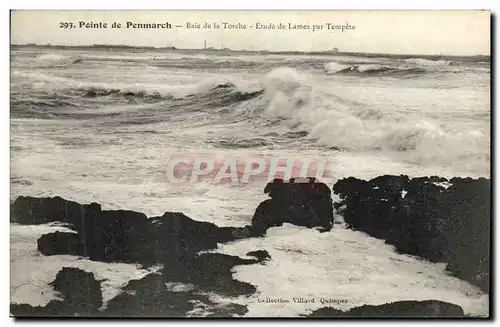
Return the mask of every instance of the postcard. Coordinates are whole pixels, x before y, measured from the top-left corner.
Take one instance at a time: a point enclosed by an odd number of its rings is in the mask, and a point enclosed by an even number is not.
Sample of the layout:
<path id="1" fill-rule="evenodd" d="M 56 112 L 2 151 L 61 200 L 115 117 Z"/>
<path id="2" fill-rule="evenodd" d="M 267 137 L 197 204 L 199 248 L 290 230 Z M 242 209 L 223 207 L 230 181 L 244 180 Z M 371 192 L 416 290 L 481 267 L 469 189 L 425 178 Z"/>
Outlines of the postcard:
<path id="1" fill-rule="evenodd" d="M 12 317 L 231 318 L 486 318 L 490 318 L 491 174 L 491 86 L 490 11 L 125 11 L 11 10 L 10 59 L 10 240 L 10 312 Z"/>

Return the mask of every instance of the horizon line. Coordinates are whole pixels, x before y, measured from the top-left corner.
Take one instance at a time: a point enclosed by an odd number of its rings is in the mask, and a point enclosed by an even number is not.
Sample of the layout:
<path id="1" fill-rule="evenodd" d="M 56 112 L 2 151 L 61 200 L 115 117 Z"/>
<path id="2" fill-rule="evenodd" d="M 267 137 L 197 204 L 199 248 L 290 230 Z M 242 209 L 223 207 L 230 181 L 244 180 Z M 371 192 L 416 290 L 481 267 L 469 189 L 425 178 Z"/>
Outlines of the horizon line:
<path id="1" fill-rule="evenodd" d="M 421 57 L 491 57 L 491 54 L 446 54 L 442 53 L 436 54 L 406 53 L 382 53 L 372 52 L 329 50 L 268 50 L 262 49 L 258 50 L 240 49 L 232 49 L 228 47 L 222 48 L 209 47 L 207 48 L 181 48 L 174 46 L 159 46 L 137 45 L 115 44 L 106 44 L 72 45 L 50 44 L 52 43 L 42 44 L 32 43 L 19 44 L 10 44 L 10 46 L 23 47 L 64 48 L 125 48 L 140 49 L 182 51 L 208 51 L 212 52 L 225 51 L 233 52 L 256 53 L 285 54 L 309 54 L 338 55 L 379 56 L 402 57 L 412 57 L 416 56 Z"/>

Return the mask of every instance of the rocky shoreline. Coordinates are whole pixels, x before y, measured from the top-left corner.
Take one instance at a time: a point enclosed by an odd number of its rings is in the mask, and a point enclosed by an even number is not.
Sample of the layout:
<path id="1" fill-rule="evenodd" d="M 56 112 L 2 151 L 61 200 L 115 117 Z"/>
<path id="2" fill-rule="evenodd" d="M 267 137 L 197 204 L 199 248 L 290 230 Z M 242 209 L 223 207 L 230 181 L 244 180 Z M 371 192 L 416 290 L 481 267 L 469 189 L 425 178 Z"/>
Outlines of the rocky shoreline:
<path id="1" fill-rule="evenodd" d="M 58 197 L 50 198 L 18 197 L 11 205 L 10 223 L 33 225 L 61 222 L 74 231 L 43 234 L 37 241 L 38 251 L 44 255 L 74 255 L 95 261 L 139 264 L 145 268 L 160 264 L 163 268 L 138 280 L 132 280 L 122 289 L 122 293 L 112 299 L 102 308 L 102 293 L 99 282 L 93 274 L 76 268 L 63 267 L 50 285 L 61 294 L 62 300 L 52 300 L 44 307 L 34 307 L 28 304 L 11 304 L 11 315 L 18 317 L 44 316 L 139 317 L 184 317 L 197 308 L 205 308 L 208 317 L 243 316 L 248 310 L 244 305 L 233 303 L 215 303 L 205 294 L 216 294 L 229 297 L 247 296 L 258 292 L 254 285 L 233 279 L 232 268 L 239 265 L 265 265 L 270 256 L 265 248 L 247 253 L 253 260 L 217 253 L 199 253 L 216 249 L 218 244 L 246 238 L 263 236 L 268 228 L 288 223 L 326 231 L 332 229 L 334 208 L 343 215 L 348 227 L 385 240 L 400 252 L 419 256 L 430 261 L 448 263 L 448 270 L 458 277 L 480 287 L 485 293 L 489 293 L 489 266 L 490 182 L 486 179 L 409 178 L 405 176 L 383 176 L 369 181 L 350 178 L 337 181 L 332 190 L 341 197 L 341 202 L 333 203 L 331 191 L 327 185 L 312 178 L 306 183 L 278 180 L 269 183 L 263 191 L 271 197 L 257 207 L 250 225 L 243 227 L 220 227 L 212 223 L 196 221 L 179 212 L 167 212 L 162 216 L 150 217 L 138 212 L 126 210 L 103 210 L 98 203 L 81 204 Z M 438 301 L 403 301 L 377 307 L 363 306 L 344 312 L 326 307 L 311 313 L 310 317 L 381 316 L 421 316 L 426 317 L 463 316 L 463 310 L 454 304 Z M 188 289 L 178 291 L 172 290 L 171 284 L 189 285 Z"/>
<path id="2" fill-rule="evenodd" d="M 334 191 L 342 200 L 334 205 L 343 217 L 349 228 L 365 232 L 371 236 L 382 239 L 394 246 L 399 253 L 415 255 L 430 261 L 447 263 L 447 270 L 457 277 L 477 286 L 485 293 L 489 293 L 491 196 L 490 179 L 453 178 L 449 180 L 437 177 L 414 178 L 410 179 L 406 176 L 390 176 L 386 175 L 367 181 L 354 178 L 349 178 L 338 181 L 334 186 Z"/>

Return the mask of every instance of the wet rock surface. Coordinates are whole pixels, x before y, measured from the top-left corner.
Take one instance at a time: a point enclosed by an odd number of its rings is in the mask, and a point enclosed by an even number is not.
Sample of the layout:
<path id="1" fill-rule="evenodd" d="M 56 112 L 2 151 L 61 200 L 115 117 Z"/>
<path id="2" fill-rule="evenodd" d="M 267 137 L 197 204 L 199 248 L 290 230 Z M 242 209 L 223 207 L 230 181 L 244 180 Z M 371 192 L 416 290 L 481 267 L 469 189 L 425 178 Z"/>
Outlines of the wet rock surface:
<path id="1" fill-rule="evenodd" d="M 80 204 L 57 197 L 53 198 L 18 197 L 11 207 L 11 222 L 22 224 L 41 224 L 51 222 L 63 222 L 78 233 L 79 243 L 75 235 L 63 234 L 59 232 L 42 236 L 39 241 L 40 250 L 52 254 L 73 254 L 87 257 L 91 260 L 107 262 L 139 263 L 145 266 L 149 266 L 169 260 L 172 252 L 179 253 L 183 256 L 193 255 L 202 250 L 216 249 L 218 243 L 231 241 L 250 234 L 245 228 L 219 227 L 212 223 L 195 221 L 181 213 L 173 212 L 167 212 L 162 216 L 149 218 L 142 213 L 128 210 L 121 210 L 103 211 L 98 203 Z M 65 243 L 69 241 L 72 245 L 69 251 Z"/>
<path id="2" fill-rule="evenodd" d="M 333 225 L 333 212 L 332 208 L 333 204 L 330 188 L 325 184 L 313 178 L 309 178 L 302 180 L 292 178 L 288 182 L 281 179 L 276 179 L 266 185 L 264 192 L 272 198 L 260 203 L 256 210 L 252 219 L 253 234 L 257 236 L 264 235 L 267 229 L 271 227 L 280 226 L 284 223 L 290 223 L 298 226 L 315 227 L 319 227 L 329 231 Z"/>
<path id="3" fill-rule="evenodd" d="M 399 301 L 375 306 L 373 305 L 365 305 L 351 309 L 347 311 L 343 311 L 330 307 L 325 307 L 314 311 L 306 317 L 314 318 L 329 317 L 389 317 L 393 318 L 402 317 L 419 317 L 423 318 L 440 317 L 463 317 L 464 313 L 461 307 L 454 304 L 435 300 L 428 300 L 424 301 Z"/>
<path id="4" fill-rule="evenodd" d="M 76 255 L 81 255 L 84 251 L 84 245 L 81 240 L 79 235 L 75 233 L 65 232 L 61 232 L 57 231 L 55 232 L 42 235 L 37 241 L 37 247 L 38 251 L 45 255 L 57 255 L 61 254 Z"/>
<path id="5" fill-rule="evenodd" d="M 94 316 L 98 314 L 98 310 L 102 305 L 102 294 L 100 282 L 95 279 L 94 274 L 77 268 L 67 267 L 63 267 L 57 274 L 55 279 L 49 285 L 61 294 L 63 301 L 54 300 L 50 301 L 46 306 L 40 306 L 34 307 L 27 304 L 11 304 L 11 312 L 15 317 L 32 316 L 44 316 L 48 317 L 63 316 Z"/>
<path id="6" fill-rule="evenodd" d="M 478 286 L 485 292 L 489 292 L 490 242 L 490 226 L 491 194 L 489 179 L 453 178 L 449 180 L 437 177 L 415 178 L 411 179 L 406 176 L 392 176 L 386 175 L 367 181 L 354 178 L 341 179 L 334 186 L 334 192 L 343 199 L 334 206 L 342 214 L 349 228 L 362 231 L 374 237 L 386 240 L 388 244 L 394 245 L 398 252 L 419 256 L 433 262 L 444 262 L 448 264 L 447 269 L 457 277 Z"/>
<path id="7" fill-rule="evenodd" d="M 485 179 L 447 179 L 436 177 L 410 179 L 406 176 L 381 176 L 369 181 L 351 178 L 338 181 L 332 189 L 342 200 L 334 205 L 327 185 L 311 178 L 301 182 L 277 180 L 268 183 L 263 191 L 271 197 L 258 205 L 250 225 L 243 227 L 220 227 L 212 223 L 196 221 L 179 212 L 166 212 L 163 216 L 148 217 L 142 213 L 128 210 L 103 210 L 98 203 L 81 204 L 58 197 L 48 198 L 18 197 L 11 205 L 11 222 L 28 225 L 58 222 L 76 232 L 55 232 L 42 235 L 37 241 L 38 250 L 44 255 L 70 254 L 88 258 L 95 261 L 139 264 L 144 268 L 160 265 L 160 269 L 140 279 L 132 280 L 122 288 L 119 294 L 103 305 L 100 283 L 93 274 L 76 268 L 63 267 L 50 285 L 61 294 L 62 300 L 52 300 L 44 307 L 36 307 L 26 304 L 11 304 L 11 313 L 16 317 L 43 316 L 47 317 L 70 316 L 114 317 L 179 317 L 194 316 L 217 317 L 240 316 L 248 312 L 247 306 L 236 303 L 215 301 L 211 295 L 233 298 L 255 294 L 258 289 L 253 285 L 233 278 L 233 268 L 242 265 L 266 264 L 271 255 L 264 249 L 248 252 L 249 259 L 205 251 L 217 249 L 218 244 L 246 238 L 263 236 L 268 228 L 288 223 L 326 231 L 332 229 L 334 208 L 343 215 L 348 228 L 362 231 L 395 246 L 398 252 L 416 255 L 434 262 L 447 262 L 449 271 L 456 276 L 478 286 L 487 293 L 489 288 L 490 181 Z M 345 312 L 327 307 L 311 313 L 310 317 L 449 316 L 463 316 L 463 309 L 453 304 L 434 300 L 424 301 L 404 301 L 375 306 L 362 306 Z"/>
<path id="8" fill-rule="evenodd" d="M 254 285 L 233 279 L 232 270 L 236 265 L 259 264 L 270 258 L 266 250 L 250 251 L 251 260 L 218 253 L 198 253 L 204 250 L 217 249 L 217 244 L 251 236 L 250 226 L 241 228 L 219 227 L 211 223 L 195 221 L 180 213 L 168 212 L 161 216 L 148 218 L 142 213 L 123 210 L 103 211 L 97 203 L 83 205 L 56 197 L 40 199 L 20 196 L 12 205 L 11 221 L 23 224 L 41 224 L 51 222 L 61 222 L 77 233 L 55 232 L 42 235 L 37 241 L 38 250 L 45 255 L 69 254 L 87 257 L 91 260 L 106 262 L 138 263 L 145 268 L 159 264 L 163 266 L 161 270 L 138 280 L 131 281 L 123 288 L 123 292 L 109 301 L 104 308 L 99 309 L 102 305 L 102 293 L 93 275 L 75 268 L 63 268 L 50 285 L 62 295 L 64 301 L 52 300 L 44 307 L 35 307 L 25 304 L 11 304 L 11 312 L 16 317 L 37 316 L 54 317 L 59 316 L 136 317 L 180 317 L 196 315 L 196 308 L 203 307 L 206 316 L 213 317 L 242 315 L 248 311 L 246 306 L 235 303 L 219 303 L 210 299 L 207 294 L 230 297 L 253 294 L 257 291 Z M 173 283 L 190 287 L 186 290 L 172 292 L 167 285 Z M 90 293 L 91 300 L 85 301 L 76 296 L 78 290 L 83 294 Z"/>

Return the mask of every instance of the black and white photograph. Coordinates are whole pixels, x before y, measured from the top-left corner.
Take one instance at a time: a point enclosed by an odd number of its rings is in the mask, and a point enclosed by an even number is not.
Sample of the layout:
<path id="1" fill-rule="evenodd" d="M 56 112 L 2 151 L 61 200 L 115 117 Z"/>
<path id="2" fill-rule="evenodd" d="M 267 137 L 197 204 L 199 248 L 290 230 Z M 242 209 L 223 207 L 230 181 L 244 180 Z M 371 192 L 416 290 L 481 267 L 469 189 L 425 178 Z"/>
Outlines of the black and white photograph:
<path id="1" fill-rule="evenodd" d="M 17 318 L 253 318 L 340 319 L 365 318 L 490 319 L 492 218 L 491 165 L 491 12 L 487 10 L 380 10 L 280 11 L 72 10 L 11 10 L 10 15 L 10 223 L 10 316 Z"/>

